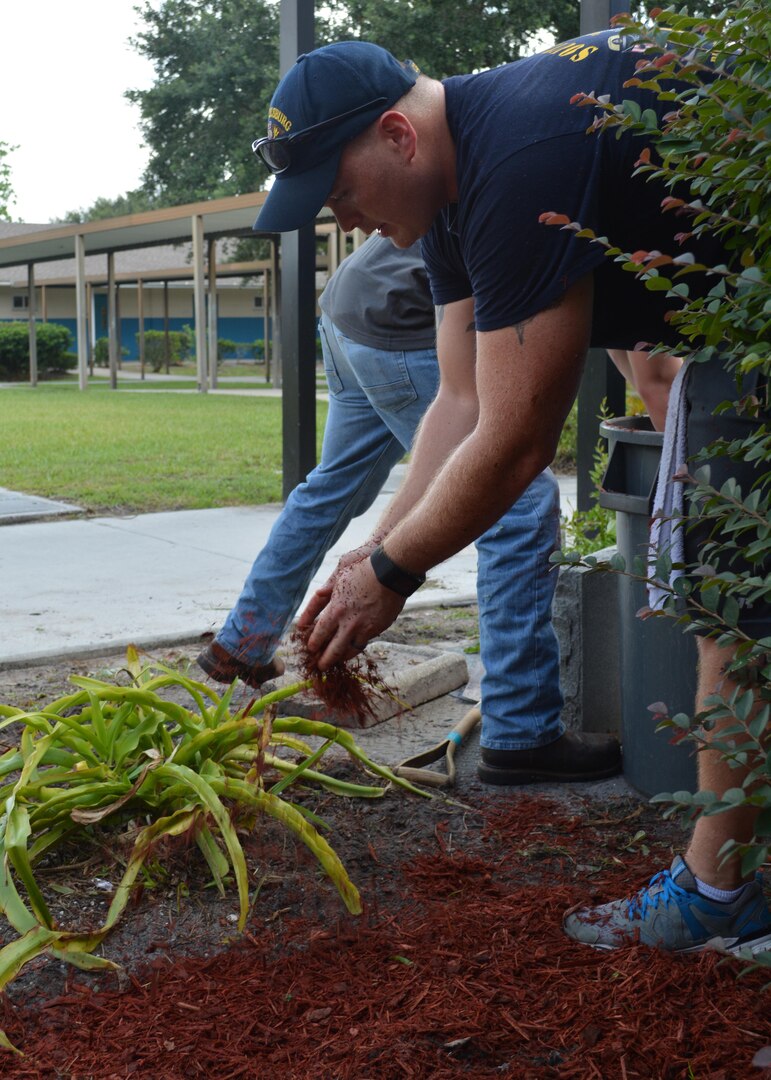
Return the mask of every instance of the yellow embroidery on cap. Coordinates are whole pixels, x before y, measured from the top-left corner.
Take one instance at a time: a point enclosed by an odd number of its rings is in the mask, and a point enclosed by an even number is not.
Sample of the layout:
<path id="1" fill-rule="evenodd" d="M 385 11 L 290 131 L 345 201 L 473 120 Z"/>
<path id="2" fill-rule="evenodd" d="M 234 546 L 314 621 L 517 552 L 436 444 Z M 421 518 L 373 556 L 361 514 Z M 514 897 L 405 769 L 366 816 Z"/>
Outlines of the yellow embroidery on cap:
<path id="1" fill-rule="evenodd" d="M 269 109 L 269 122 L 273 121 L 287 133 L 292 127 L 292 122 L 288 119 L 284 113 L 272 105 Z"/>

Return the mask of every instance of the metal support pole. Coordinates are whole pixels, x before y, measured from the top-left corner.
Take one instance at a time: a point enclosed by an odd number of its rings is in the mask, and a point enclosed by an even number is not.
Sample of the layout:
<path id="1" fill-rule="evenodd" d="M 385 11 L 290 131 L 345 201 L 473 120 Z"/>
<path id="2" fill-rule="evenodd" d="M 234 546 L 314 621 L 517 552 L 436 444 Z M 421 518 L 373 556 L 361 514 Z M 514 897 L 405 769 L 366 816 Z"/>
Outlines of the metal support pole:
<path id="1" fill-rule="evenodd" d="M 315 340 L 316 336 L 315 257 L 315 224 L 311 223 L 300 230 L 282 236 L 281 333 L 283 387 L 282 403 L 283 417 L 283 489 L 284 499 L 303 480 L 316 464 L 316 421 Z M 294 63 L 298 55 L 311 51 L 314 46 L 314 0 L 280 0 L 280 70 L 283 75 Z"/>
<path id="2" fill-rule="evenodd" d="M 336 228 L 328 234 L 327 241 L 327 260 L 328 278 L 331 278 L 338 268 L 339 262 L 338 248 L 339 230 Z"/>
<path id="3" fill-rule="evenodd" d="M 263 276 L 263 348 L 265 369 L 265 380 L 269 382 L 270 370 L 271 344 L 269 323 L 271 308 L 271 270 L 266 267 Z"/>
<path id="4" fill-rule="evenodd" d="M 114 253 L 110 251 L 107 256 L 108 298 L 108 339 L 109 373 L 110 388 L 117 389 L 118 383 L 117 376 L 118 368 L 118 353 L 120 346 L 118 335 L 117 294 L 115 278 Z"/>
<path id="5" fill-rule="evenodd" d="M 28 266 L 28 298 L 29 342 L 29 363 L 30 385 L 35 388 L 38 383 L 38 364 L 36 330 L 36 297 L 34 263 L 30 262 Z"/>
<path id="6" fill-rule="evenodd" d="M 576 456 L 577 460 L 577 509 L 584 511 L 590 509 L 595 495 L 590 475 L 599 434 L 599 414 L 604 400 L 610 415 L 623 415 L 625 408 L 625 381 L 603 349 L 590 349 L 587 358 L 585 372 L 579 388 Z M 629 10 L 629 0 L 581 0 L 580 23 L 580 34 L 593 33 L 607 28 L 613 15 Z"/>
<path id="7" fill-rule="evenodd" d="M 218 331 L 216 245 L 215 239 L 209 239 L 207 247 L 208 299 L 208 356 L 209 386 L 212 390 L 217 388 L 218 370 Z"/>
<path id="8" fill-rule="evenodd" d="M 618 14 L 630 11 L 631 5 L 630 0 L 580 0 L 580 34 L 594 33 L 608 28 L 612 17 Z"/>
<path id="9" fill-rule="evenodd" d="M 74 242 L 75 252 L 76 286 L 76 325 L 78 364 L 79 388 L 85 390 L 88 384 L 88 359 L 85 272 L 85 246 L 82 234 L 77 234 Z"/>
<path id="10" fill-rule="evenodd" d="M 145 380 L 145 366 L 146 362 L 145 345 L 144 312 L 144 294 L 143 279 L 138 277 L 137 284 L 138 333 L 138 343 L 140 370 L 140 379 Z"/>
<path id="11" fill-rule="evenodd" d="M 169 335 L 170 331 L 169 298 L 169 284 L 168 280 L 164 280 L 163 285 L 164 323 L 164 363 L 165 373 L 169 375 L 170 367 L 171 352 Z"/>
<path id="12" fill-rule="evenodd" d="M 272 360 L 271 379 L 274 388 L 281 388 L 283 383 L 282 372 L 281 319 L 281 275 L 279 263 L 279 244 L 277 240 L 271 240 L 271 267 L 270 271 L 272 287 L 271 296 L 271 318 Z"/>
<path id="13" fill-rule="evenodd" d="M 95 336 L 94 327 L 95 323 L 94 318 L 94 291 L 92 283 L 87 283 L 86 290 L 86 313 L 87 331 L 88 365 L 89 375 L 93 377 L 94 371 L 94 360 Z"/>
<path id="14" fill-rule="evenodd" d="M 205 296 L 204 251 L 204 234 L 203 219 L 201 215 L 193 215 L 192 220 L 193 253 L 194 271 L 194 308 L 195 340 L 198 388 L 199 392 L 206 393 L 208 388 L 207 367 L 207 354 Z"/>

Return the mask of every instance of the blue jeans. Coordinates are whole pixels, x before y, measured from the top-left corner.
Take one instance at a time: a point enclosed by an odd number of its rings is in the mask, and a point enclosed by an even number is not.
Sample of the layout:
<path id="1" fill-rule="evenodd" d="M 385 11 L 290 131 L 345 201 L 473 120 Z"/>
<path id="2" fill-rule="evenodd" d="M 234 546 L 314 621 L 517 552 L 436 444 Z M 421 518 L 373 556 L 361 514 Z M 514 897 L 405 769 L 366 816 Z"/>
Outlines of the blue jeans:
<path id="1" fill-rule="evenodd" d="M 345 337 L 325 315 L 321 317 L 320 334 L 330 398 L 320 463 L 290 495 L 252 567 L 239 597 L 216 640 L 240 659 L 263 665 L 274 655 L 328 549 L 338 540 L 350 521 L 371 507 L 391 469 L 410 447 L 420 419 L 437 391 L 438 368 L 435 350 L 385 351 L 362 346 Z M 548 572 L 548 557 L 558 541 L 559 494 L 556 482 L 548 470 L 539 476 L 501 520 L 477 541 L 481 660 L 486 670 L 482 684 L 482 744 L 491 748 L 514 749 L 546 744 L 562 734 L 558 646 L 549 615 L 557 572 Z"/>

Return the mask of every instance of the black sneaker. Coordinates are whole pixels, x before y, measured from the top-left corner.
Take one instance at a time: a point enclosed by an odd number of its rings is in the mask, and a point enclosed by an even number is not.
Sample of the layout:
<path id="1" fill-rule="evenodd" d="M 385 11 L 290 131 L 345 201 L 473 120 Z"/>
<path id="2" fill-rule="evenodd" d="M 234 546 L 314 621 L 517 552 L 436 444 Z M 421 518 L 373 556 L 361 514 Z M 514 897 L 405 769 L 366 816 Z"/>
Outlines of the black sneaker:
<path id="1" fill-rule="evenodd" d="M 482 747 L 478 775 L 484 783 L 501 785 L 519 785 L 540 782 L 550 783 L 591 781 L 612 777 L 621 771 L 621 753 L 619 741 L 613 735 L 567 731 L 562 736 L 547 745 L 530 749 L 514 750 L 496 750 Z"/>
<path id="2" fill-rule="evenodd" d="M 231 683 L 237 678 L 252 687 L 258 688 L 264 683 L 282 674 L 284 670 L 283 662 L 275 657 L 265 665 L 254 665 L 245 660 L 241 660 L 233 656 L 216 641 L 212 641 L 196 658 L 197 665 L 213 680 L 223 683 Z"/>

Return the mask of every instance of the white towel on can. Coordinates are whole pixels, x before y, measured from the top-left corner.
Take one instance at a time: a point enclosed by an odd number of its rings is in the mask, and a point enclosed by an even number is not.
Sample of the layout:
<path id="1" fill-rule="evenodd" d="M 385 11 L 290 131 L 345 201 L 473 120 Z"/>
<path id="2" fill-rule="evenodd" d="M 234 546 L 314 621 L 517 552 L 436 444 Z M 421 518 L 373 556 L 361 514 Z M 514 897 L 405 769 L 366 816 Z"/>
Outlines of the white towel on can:
<path id="1" fill-rule="evenodd" d="M 653 610 L 660 610 L 674 585 L 674 581 L 684 573 L 682 566 L 684 559 L 684 523 L 685 512 L 684 487 L 688 472 L 686 428 L 687 422 L 686 387 L 691 365 L 684 362 L 672 383 L 668 403 L 661 460 L 654 501 L 649 543 L 648 566 L 649 579 L 648 588 L 649 607 Z M 655 576 L 658 558 L 667 554 L 673 565 L 668 581 L 663 582 Z"/>

